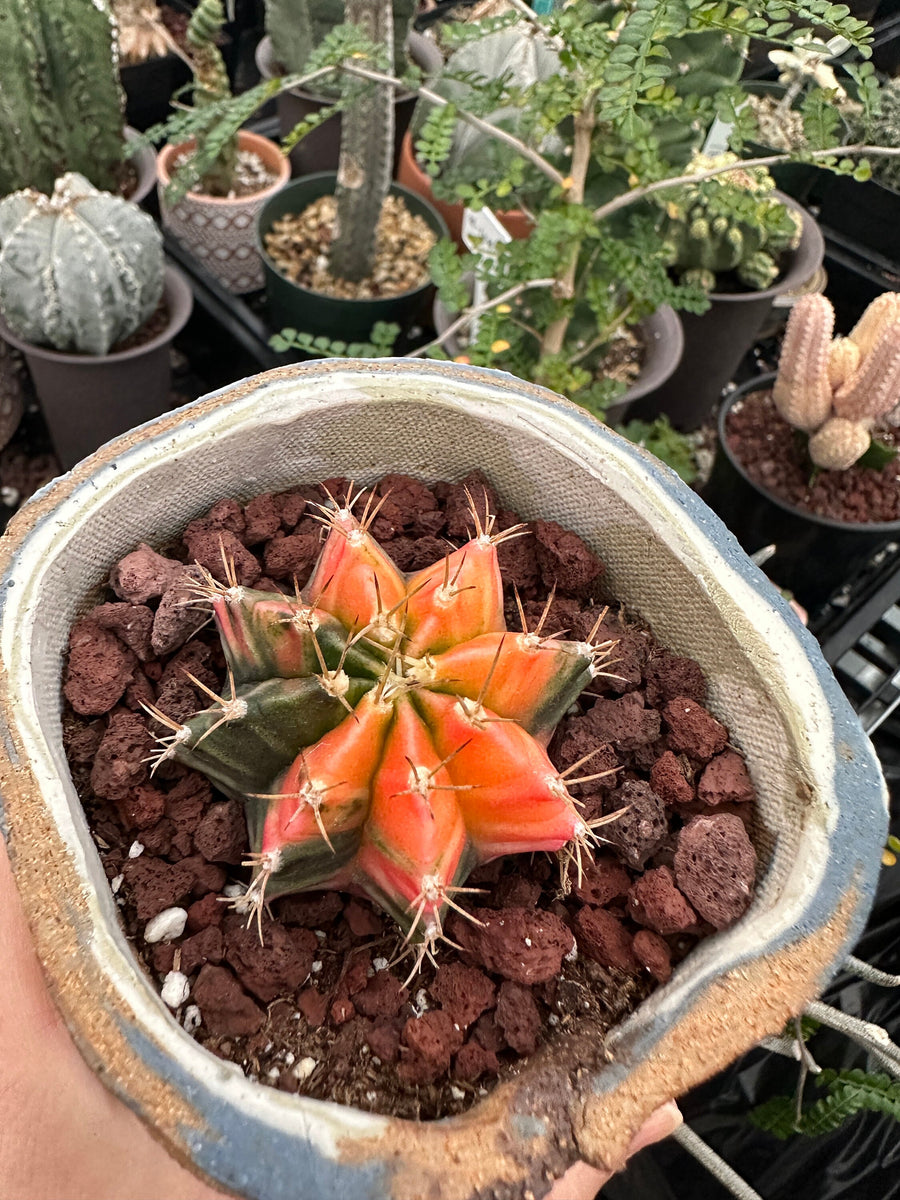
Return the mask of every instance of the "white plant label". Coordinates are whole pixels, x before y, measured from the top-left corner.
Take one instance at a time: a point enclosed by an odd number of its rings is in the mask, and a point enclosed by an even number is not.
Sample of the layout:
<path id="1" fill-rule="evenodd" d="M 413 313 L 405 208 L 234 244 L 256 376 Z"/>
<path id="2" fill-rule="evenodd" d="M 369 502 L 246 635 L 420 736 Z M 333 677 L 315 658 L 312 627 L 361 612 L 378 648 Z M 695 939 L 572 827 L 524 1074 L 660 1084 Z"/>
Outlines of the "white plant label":
<path id="1" fill-rule="evenodd" d="M 498 244 L 510 242 L 512 238 L 493 211 L 485 206 L 479 210 L 465 209 L 461 229 L 463 243 L 469 251 L 485 258 L 496 257 L 496 248 Z M 480 278 L 475 279 L 472 301 L 474 306 L 482 304 L 488 299 L 485 285 Z M 478 319 L 474 318 L 470 325 L 470 335 L 473 339 L 477 335 Z"/>

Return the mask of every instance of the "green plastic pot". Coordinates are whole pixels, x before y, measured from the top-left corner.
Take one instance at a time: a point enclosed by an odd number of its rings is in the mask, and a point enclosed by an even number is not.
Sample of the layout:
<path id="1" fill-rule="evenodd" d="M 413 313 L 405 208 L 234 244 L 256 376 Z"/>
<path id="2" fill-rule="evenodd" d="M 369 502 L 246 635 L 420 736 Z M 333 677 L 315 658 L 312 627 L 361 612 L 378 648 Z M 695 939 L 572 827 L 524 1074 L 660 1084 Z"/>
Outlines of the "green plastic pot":
<path id="1" fill-rule="evenodd" d="M 297 179 L 273 196 L 260 212 L 257 223 L 257 242 L 263 263 L 270 324 L 275 331 L 288 327 L 320 336 L 347 341 L 366 341 L 376 322 L 394 322 L 404 329 L 415 323 L 420 314 L 427 317 L 433 294 L 433 285 L 430 280 L 416 289 L 388 298 L 355 300 L 330 297 L 290 281 L 278 269 L 265 250 L 265 237 L 276 221 L 288 214 L 299 213 L 322 196 L 334 194 L 337 177 L 335 173 L 325 172 Z M 421 197 L 397 184 L 393 184 L 389 192 L 404 199 L 411 213 L 423 217 L 440 238 L 449 236 L 446 224 L 437 211 Z"/>

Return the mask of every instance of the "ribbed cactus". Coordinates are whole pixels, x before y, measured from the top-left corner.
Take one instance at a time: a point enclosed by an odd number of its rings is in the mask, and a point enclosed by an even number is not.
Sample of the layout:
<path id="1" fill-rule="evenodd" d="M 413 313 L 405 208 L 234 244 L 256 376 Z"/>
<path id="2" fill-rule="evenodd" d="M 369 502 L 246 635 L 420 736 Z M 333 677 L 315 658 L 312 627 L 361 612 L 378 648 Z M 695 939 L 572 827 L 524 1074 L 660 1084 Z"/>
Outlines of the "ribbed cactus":
<path id="1" fill-rule="evenodd" d="M 850 134 L 852 140 L 859 140 L 872 145 L 900 148 L 900 77 L 887 80 L 880 89 L 880 112 L 866 121 L 860 117 L 855 122 Z M 887 187 L 900 191 L 900 159 L 875 155 L 871 161 L 873 178 Z"/>
<path id="2" fill-rule="evenodd" d="M 848 337 L 831 340 L 835 314 L 829 301 L 822 295 L 803 296 L 794 306 L 789 319 L 773 394 L 777 410 L 788 423 L 810 434 L 808 449 L 812 461 L 822 469 L 841 470 L 852 466 L 868 449 L 871 439 L 869 431 L 874 422 L 900 404 L 900 295 L 889 291 L 870 304 Z"/>
<path id="3" fill-rule="evenodd" d="M 0 0 L 0 196 L 28 187 L 50 193 L 57 178 L 66 172 L 80 172 L 97 187 L 115 191 L 121 172 L 124 143 L 124 102 L 118 78 L 113 26 L 107 0 Z"/>
<path id="4" fill-rule="evenodd" d="M 692 283 L 714 291 L 719 273 L 734 272 L 742 283 L 756 290 L 766 289 L 779 275 L 779 256 L 798 245 L 802 228 L 801 219 L 773 195 L 774 182 L 766 169 L 739 167 L 732 171 L 725 172 L 679 190 L 679 199 L 662 201 L 666 215 L 662 230 L 664 252 L 684 283 Z M 712 158 L 696 154 L 689 169 L 697 174 L 730 161 L 739 162 L 735 155 L 727 154 Z"/>
<path id="5" fill-rule="evenodd" d="M 193 104 L 197 108 L 203 108 L 231 97 L 231 87 L 226 67 L 216 41 L 226 20 L 222 0 L 201 0 L 188 23 L 186 38 L 194 80 Z M 238 139 L 236 135 L 226 139 L 215 160 L 199 182 L 199 187 L 206 195 L 226 197 L 232 188 L 238 152 Z"/>
<path id="6" fill-rule="evenodd" d="M 568 847 L 576 859 L 594 836 L 568 790 L 575 767 L 560 776 L 544 750 L 559 718 L 602 668 L 612 644 L 570 643 L 557 636 L 506 632 L 497 545 L 519 529 L 494 534 L 494 517 L 472 506 L 475 535 L 466 545 L 413 576 L 403 576 L 367 531 L 379 508 L 371 499 L 358 520 L 351 496 L 322 510 L 329 533 L 306 591 L 291 598 L 239 587 L 231 570 L 224 585 L 209 576 L 198 586 L 199 602 L 211 606 L 228 665 L 228 694 L 182 725 L 149 709 L 171 732 L 160 739 L 159 760 L 173 758 L 205 773 L 223 790 L 246 805 L 254 872 L 247 899 L 257 913 L 265 901 L 285 893 L 324 888 L 360 890 L 390 912 L 421 955 L 431 951 L 472 867 L 505 854 Z"/>
<path id="7" fill-rule="evenodd" d="M 275 61 L 289 73 L 302 73 L 312 52 L 334 28 L 345 21 L 345 0 L 265 0 L 265 28 L 271 40 Z M 405 65 L 405 44 L 418 6 L 415 0 L 392 0 L 394 61 L 398 71 L 402 72 Z"/>
<path id="8" fill-rule="evenodd" d="M 141 326 L 154 312 L 162 295 L 164 276 L 162 237 L 151 217 L 121 198 L 96 190 L 82 175 L 67 174 L 58 180 L 50 197 L 31 189 L 15 193 L 0 201 L 0 310 L 9 327 L 24 340 L 59 350 L 101 355 Z"/>

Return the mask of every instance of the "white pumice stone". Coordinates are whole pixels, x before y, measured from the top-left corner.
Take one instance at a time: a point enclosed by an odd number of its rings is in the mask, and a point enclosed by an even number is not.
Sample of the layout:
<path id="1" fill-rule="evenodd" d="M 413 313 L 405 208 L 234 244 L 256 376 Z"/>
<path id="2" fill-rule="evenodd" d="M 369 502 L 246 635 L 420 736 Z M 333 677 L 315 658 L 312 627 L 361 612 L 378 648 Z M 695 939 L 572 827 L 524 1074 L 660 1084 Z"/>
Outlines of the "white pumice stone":
<path id="1" fill-rule="evenodd" d="M 202 1024 L 202 1016 L 198 1005 L 188 1005 L 184 1012 L 182 1020 L 183 1027 L 188 1033 L 192 1033 Z"/>
<path id="2" fill-rule="evenodd" d="M 318 1060 L 307 1056 L 299 1060 L 293 1067 L 293 1075 L 301 1082 L 307 1079 L 313 1072 L 318 1064 Z"/>
<path id="3" fill-rule="evenodd" d="M 134 859 L 140 856 L 144 850 L 144 845 L 137 840 L 135 840 L 130 847 L 128 853 L 129 859 Z"/>
<path id="4" fill-rule="evenodd" d="M 190 986 L 188 978 L 182 972 L 173 970 L 167 973 L 161 989 L 161 997 L 164 1003 L 173 1010 L 179 1008 L 187 999 L 190 993 Z"/>
<path id="5" fill-rule="evenodd" d="M 187 911 L 180 907 L 172 907 L 162 911 L 150 920 L 147 924 L 144 931 L 144 939 L 147 943 L 153 944 L 163 941 L 170 941 L 181 936 L 185 928 L 187 917 Z"/>

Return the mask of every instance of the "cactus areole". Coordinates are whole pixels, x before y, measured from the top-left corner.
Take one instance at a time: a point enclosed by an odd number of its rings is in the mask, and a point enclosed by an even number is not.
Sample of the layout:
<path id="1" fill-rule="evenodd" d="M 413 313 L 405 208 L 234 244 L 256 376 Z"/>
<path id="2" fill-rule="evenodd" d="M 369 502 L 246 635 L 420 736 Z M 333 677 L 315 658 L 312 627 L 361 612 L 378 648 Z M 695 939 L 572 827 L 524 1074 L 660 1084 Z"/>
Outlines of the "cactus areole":
<path id="1" fill-rule="evenodd" d="M 296 588 L 293 598 L 239 586 L 232 570 L 225 585 L 206 574 L 195 603 L 211 606 L 227 661 L 230 693 L 181 725 L 150 709 L 171 731 L 160 739 L 158 762 L 171 757 L 204 773 L 222 790 L 245 804 L 251 841 L 252 882 L 242 903 L 253 918 L 276 895 L 313 889 L 344 889 L 362 892 L 393 915 L 420 962 L 442 936 L 447 909 L 461 910 L 456 899 L 473 867 L 509 853 L 562 850 L 576 861 L 596 836 L 544 749 L 560 717 L 609 660 L 614 643 L 575 643 L 533 632 L 506 632 L 497 544 L 522 532 L 518 527 L 494 534 L 494 517 L 471 506 L 475 537 L 445 558 L 410 576 L 403 575 L 367 531 L 378 509 L 373 502 L 358 520 L 350 497 L 321 511 L 329 533 L 304 595 Z"/>

